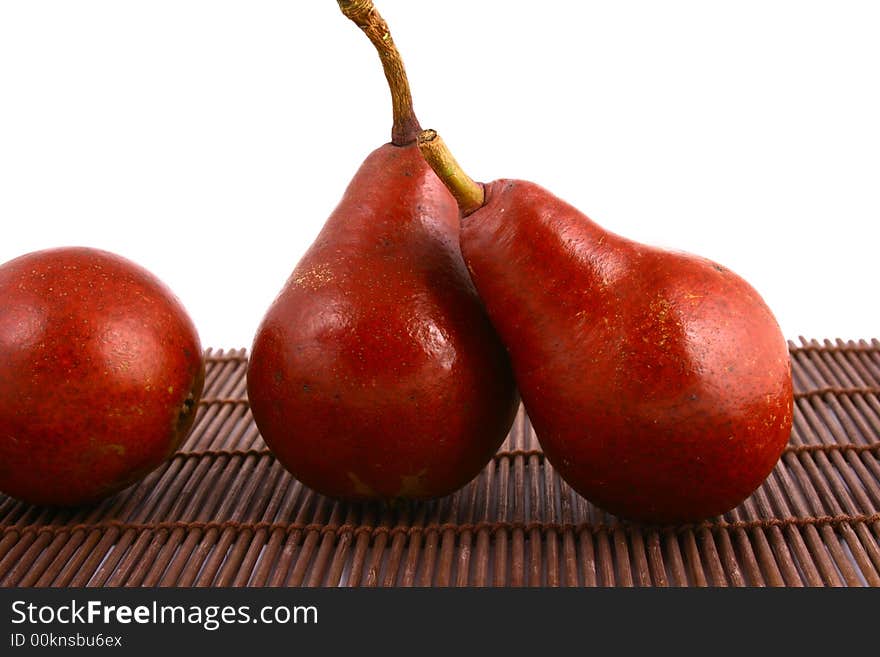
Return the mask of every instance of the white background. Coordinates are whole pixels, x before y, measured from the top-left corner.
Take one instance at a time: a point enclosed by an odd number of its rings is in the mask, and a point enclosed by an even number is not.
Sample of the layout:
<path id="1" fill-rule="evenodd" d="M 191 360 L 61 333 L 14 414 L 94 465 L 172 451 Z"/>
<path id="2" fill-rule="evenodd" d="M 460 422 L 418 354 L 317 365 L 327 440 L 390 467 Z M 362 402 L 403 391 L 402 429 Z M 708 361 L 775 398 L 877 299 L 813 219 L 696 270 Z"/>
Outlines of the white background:
<path id="1" fill-rule="evenodd" d="M 862 338 L 880 335 L 877 295 L 880 197 L 880 3 L 761 0 L 736 2 L 674 1 L 376 0 L 405 58 L 422 124 L 439 130 L 474 178 L 520 177 L 540 182 L 611 230 L 642 241 L 700 253 L 735 269 L 763 293 L 788 336 Z M 390 104 L 378 60 L 366 38 L 340 14 L 334 0 L 148 0 L 2 0 L 0 9 L 0 262 L 51 245 L 83 244 L 115 251 L 151 269 L 178 294 L 198 324 L 205 347 L 249 347 L 257 322 L 333 208 L 363 157 L 390 138 Z"/>

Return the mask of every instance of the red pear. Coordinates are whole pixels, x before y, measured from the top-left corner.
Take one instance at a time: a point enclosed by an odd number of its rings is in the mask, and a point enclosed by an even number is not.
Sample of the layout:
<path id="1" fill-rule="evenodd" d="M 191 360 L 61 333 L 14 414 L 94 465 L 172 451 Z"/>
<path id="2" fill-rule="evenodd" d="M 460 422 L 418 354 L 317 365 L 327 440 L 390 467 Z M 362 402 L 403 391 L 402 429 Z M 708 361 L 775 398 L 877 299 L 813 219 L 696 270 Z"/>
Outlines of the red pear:
<path id="1" fill-rule="evenodd" d="M 192 424 L 204 381 L 204 361 L 196 329 L 178 299 L 157 278 L 139 266 L 111 253 L 87 248 L 59 248 L 29 254 L 0 265 L 0 491 L 31 503 L 69 506 L 94 502 L 128 486 L 159 466 L 177 449 Z"/>
<path id="2" fill-rule="evenodd" d="M 423 499 L 447 495 L 468 482 L 487 464 L 509 430 L 518 402 L 507 355 L 489 321 L 469 277 L 459 249 L 459 224 L 457 203 L 421 157 L 416 141 L 419 130 L 402 64 L 386 26 L 370 2 L 339 2 L 344 12 L 366 32 L 379 51 L 392 92 L 395 119 L 391 142 L 374 151 L 359 169 L 340 202 L 270 308 L 255 337 L 248 372 L 248 392 L 253 415 L 265 441 L 276 456 L 298 479 L 322 494 L 349 500 Z"/>
<path id="3" fill-rule="evenodd" d="M 792 386 L 788 350 L 776 320 L 756 290 L 729 269 L 700 257 L 646 246 L 609 232 L 546 190 L 530 182 L 503 179 L 481 187 L 466 176 L 434 131 L 426 131 L 420 139 L 424 154 L 460 201 L 463 212 L 461 246 L 470 274 L 509 353 L 524 403 L 548 459 L 574 489 L 609 512 L 635 519 L 661 523 L 702 519 L 728 511 L 752 493 L 772 470 L 786 444 L 792 423 Z"/>

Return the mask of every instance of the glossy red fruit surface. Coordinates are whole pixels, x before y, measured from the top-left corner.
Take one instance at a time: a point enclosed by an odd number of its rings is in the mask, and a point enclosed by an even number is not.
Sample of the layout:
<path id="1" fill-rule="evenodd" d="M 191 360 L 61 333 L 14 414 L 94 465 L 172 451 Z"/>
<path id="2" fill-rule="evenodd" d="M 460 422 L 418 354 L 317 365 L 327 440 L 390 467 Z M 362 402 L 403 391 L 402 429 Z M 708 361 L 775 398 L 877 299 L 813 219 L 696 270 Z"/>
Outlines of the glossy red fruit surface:
<path id="1" fill-rule="evenodd" d="M 248 391 L 253 415 L 269 448 L 296 477 L 317 491 L 333 497 L 353 500 L 438 497 L 452 492 L 467 483 L 485 466 L 506 436 L 518 403 L 508 358 L 488 320 L 467 273 L 458 245 L 459 227 L 457 203 L 423 161 L 416 146 L 388 145 L 376 149 L 361 166 L 341 201 L 267 313 L 254 341 L 248 373 Z"/>
<path id="2" fill-rule="evenodd" d="M 770 473 L 788 440 L 792 419 L 792 387 L 788 349 L 775 319 L 756 291 L 728 269 L 700 257 L 645 246 L 610 233 L 541 187 L 528 182 L 504 180 L 487 185 L 485 205 L 462 221 L 461 248 L 475 284 L 498 331 L 510 353 L 517 383 L 543 449 L 562 477 L 582 495 L 614 514 L 659 523 L 700 519 L 725 512 L 744 500 Z"/>
<path id="3" fill-rule="evenodd" d="M 191 426 L 204 381 L 204 362 L 197 332 L 182 305 L 168 288 L 143 268 L 114 254 L 87 248 L 62 248 L 30 253 L 0 265 L 0 491 L 30 503 L 68 506 L 94 502 L 124 488 L 157 467 L 175 451 Z"/>

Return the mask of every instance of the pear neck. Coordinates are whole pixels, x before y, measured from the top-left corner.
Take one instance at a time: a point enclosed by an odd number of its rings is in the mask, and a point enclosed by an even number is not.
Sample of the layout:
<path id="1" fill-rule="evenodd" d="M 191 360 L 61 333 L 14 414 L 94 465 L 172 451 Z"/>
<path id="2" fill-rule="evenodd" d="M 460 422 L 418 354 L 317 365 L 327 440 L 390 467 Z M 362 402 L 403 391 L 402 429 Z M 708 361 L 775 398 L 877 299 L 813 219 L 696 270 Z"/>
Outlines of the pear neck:
<path id="1" fill-rule="evenodd" d="M 372 0 L 337 0 L 342 13 L 359 27 L 373 44 L 380 58 L 391 95 L 393 116 L 391 143 L 397 146 L 405 146 L 415 142 L 422 130 L 415 114 L 410 86 L 402 58 L 393 40 L 386 22 L 373 5 Z"/>

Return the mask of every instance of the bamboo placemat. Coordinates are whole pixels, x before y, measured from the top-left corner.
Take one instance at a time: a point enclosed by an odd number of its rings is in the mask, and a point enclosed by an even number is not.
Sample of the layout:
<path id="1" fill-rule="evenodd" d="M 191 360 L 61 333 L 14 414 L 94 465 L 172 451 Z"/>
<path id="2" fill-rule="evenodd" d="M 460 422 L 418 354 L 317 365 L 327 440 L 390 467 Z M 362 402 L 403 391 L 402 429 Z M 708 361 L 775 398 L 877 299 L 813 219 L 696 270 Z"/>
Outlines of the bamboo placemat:
<path id="1" fill-rule="evenodd" d="M 658 528 L 622 523 L 573 493 L 543 457 L 526 415 L 521 411 L 504 445 L 481 475 L 458 493 L 442 500 L 395 509 L 372 505 L 346 505 L 316 495 L 291 477 L 267 451 L 252 420 L 245 395 L 246 351 L 208 351 L 207 383 L 194 429 L 177 456 L 141 482 L 94 508 L 69 511 L 31 507 L 0 495 L 0 586 L 14 586 L 448 586 L 562 585 L 567 586 L 880 586 L 880 342 L 803 341 L 790 344 L 796 393 L 796 411 L 790 444 L 772 475 L 751 498 L 725 516 L 694 525 Z"/>

